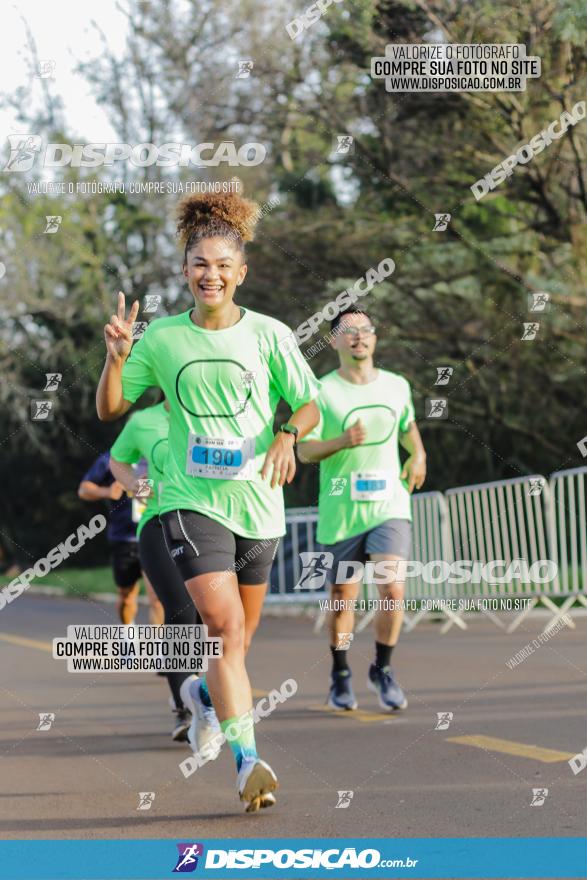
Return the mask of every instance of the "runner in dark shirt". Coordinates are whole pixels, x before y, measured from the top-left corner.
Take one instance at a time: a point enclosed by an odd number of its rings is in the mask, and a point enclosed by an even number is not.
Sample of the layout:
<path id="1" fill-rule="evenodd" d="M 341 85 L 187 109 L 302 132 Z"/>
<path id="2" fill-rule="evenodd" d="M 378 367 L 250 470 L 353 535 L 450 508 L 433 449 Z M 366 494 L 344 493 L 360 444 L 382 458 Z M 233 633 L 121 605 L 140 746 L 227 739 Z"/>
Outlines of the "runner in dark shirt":
<path id="1" fill-rule="evenodd" d="M 110 550 L 114 581 L 118 589 L 118 599 L 117 608 L 122 624 L 133 624 L 137 611 L 137 600 L 140 588 L 140 579 L 143 575 L 150 604 L 150 622 L 154 624 L 162 623 L 164 618 L 163 609 L 146 577 L 142 573 L 140 564 L 136 531 L 137 522 L 133 521 L 133 509 L 132 500 L 126 493 L 122 485 L 116 481 L 109 468 L 110 452 L 106 451 L 99 456 L 83 477 L 78 490 L 78 495 L 82 500 L 92 502 L 103 500 L 107 501 L 109 510 L 109 521 L 107 534 Z"/>

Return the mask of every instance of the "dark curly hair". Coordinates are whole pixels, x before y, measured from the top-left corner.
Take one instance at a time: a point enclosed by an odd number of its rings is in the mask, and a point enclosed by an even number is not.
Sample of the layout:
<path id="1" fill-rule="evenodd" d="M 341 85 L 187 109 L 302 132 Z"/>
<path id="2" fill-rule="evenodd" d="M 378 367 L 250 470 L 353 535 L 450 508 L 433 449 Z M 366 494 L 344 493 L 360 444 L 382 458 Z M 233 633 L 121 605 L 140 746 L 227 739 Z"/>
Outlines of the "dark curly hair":
<path id="1" fill-rule="evenodd" d="M 253 240 L 255 227 L 262 212 L 258 204 L 235 193 L 206 193 L 187 196 L 180 202 L 177 212 L 177 234 L 184 245 L 184 263 L 187 262 L 187 255 L 190 249 L 203 239 L 211 237 L 219 237 L 227 239 L 244 257 L 244 243 Z"/>

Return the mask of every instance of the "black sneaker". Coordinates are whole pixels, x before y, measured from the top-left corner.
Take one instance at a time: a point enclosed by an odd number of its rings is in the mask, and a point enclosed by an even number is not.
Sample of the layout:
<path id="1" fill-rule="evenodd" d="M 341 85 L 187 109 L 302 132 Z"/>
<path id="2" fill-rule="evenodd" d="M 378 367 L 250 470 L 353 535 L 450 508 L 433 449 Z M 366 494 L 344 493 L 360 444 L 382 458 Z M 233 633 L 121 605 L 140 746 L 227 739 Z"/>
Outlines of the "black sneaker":
<path id="1" fill-rule="evenodd" d="M 336 710 L 346 710 L 348 711 L 357 709 L 358 704 L 353 691 L 351 681 L 351 672 L 349 669 L 333 672 L 331 677 L 332 681 L 327 702 L 330 707 Z"/>
<path id="2" fill-rule="evenodd" d="M 172 733 L 172 740 L 182 742 L 188 740 L 188 732 L 192 718 L 191 714 L 188 709 L 182 708 L 184 709 L 174 709 L 175 721 Z"/>
<path id="3" fill-rule="evenodd" d="M 403 691 L 399 685 L 395 682 L 392 670 L 389 666 L 381 668 L 372 663 L 369 670 L 367 683 L 367 687 L 378 695 L 380 707 L 386 710 L 402 710 L 407 708 L 408 702 Z"/>

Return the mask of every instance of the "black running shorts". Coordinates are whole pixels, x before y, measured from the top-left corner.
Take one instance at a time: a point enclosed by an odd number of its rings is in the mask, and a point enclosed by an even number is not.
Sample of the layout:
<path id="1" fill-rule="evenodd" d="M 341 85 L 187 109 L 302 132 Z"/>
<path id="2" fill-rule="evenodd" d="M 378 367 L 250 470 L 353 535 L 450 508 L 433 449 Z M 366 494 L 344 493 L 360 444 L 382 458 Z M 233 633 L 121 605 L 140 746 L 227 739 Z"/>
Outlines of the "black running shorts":
<path id="1" fill-rule="evenodd" d="M 120 541 L 110 543 L 110 554 L 114 580 L 118 588 L 130 588 L 141 578 L 142 574 L 139 556 L 139 551 L 138 542 Z"/>
<path id="2" fill-rule="evenodd" d="M 231 571 L 236 573 L 239 584 L 248 585 L 261 584 L 268 581 L 272 565 L 279 543 L 279 538 L 261 539 L 248 538 L 237 535 L 225 526 L 201 514 L 188 510 L 176 510 L 161 515 L 160 519 L 169 553 L 186 581 L 196 576 L 209 573 Z"/>

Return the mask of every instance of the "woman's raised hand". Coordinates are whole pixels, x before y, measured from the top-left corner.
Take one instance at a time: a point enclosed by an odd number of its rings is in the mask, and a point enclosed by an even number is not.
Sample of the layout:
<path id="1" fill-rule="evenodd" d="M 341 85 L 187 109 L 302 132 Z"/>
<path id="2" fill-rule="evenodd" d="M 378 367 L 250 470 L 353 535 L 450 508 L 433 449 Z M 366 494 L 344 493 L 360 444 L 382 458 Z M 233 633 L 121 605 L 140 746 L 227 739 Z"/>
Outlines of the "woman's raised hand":
<path id="1" fill-rule="evenodd" d="M 104 336 L 108 354 L 113 360 L 126 359 L 130 352 L 132 345 L 132 329 L 139 310 L 139 301 L 135 300 L 130 310 L 128 320 L 125 316 L 126 309 L 125 302 L 125 295 L 119 291 L 118 298 L 118 307 L 117 314 L 113 314 L 109 322 L 104 326 Z"/>

